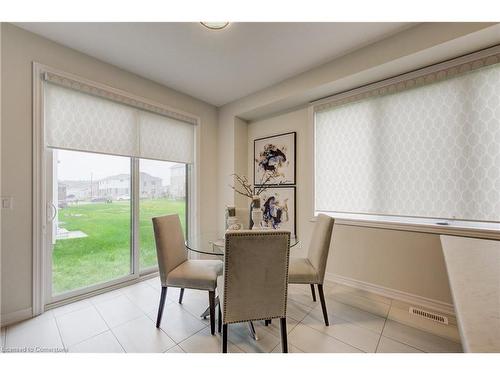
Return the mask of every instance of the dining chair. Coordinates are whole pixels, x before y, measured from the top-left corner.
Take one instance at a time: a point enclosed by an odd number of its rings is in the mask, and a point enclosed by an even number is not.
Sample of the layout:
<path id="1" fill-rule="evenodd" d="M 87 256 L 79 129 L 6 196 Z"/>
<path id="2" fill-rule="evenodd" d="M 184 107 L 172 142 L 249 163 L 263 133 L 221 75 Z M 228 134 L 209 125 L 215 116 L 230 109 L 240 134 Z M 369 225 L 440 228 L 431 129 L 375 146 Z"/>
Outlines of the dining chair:
<path id="1" fill-rule="evenodd" d="M 316 301 L 315 286 L 317 284 L 324 320 L 326 326 L 329 326 L 328 315 L 324 296 L 323 287 L 325 273 L 332 235 L 334 223 L 334 218 L 320 213 L 317 217 L 308 250 L 307 258 L 291 258 L 289 269 L 289 284 L 310 284 L 313 301 Z"/>
<path id="2" fill-rule="evenodd" d="M 283 353 L 288 353 L 286 322 L 286 314 L 290 236 L 290 231 L 272 230 L 239 230 L 226 232 L 225 239 L 224 271 L 223 276 L 219 276 L 217 286 L 220 301 L 219 308 L 219 333 L 222 325 L 222 352 L 227 354 L 228 328 L 229 324 L 279 318 L 281 325 L 281 335 L 282 349 Z"/>
<path id="3" fill-rule="evenodd" d="M 184 237 L 180 221 L 179 216 L 176 214 L 152 218 L 156 245 L 161 285 L 161 295 L 156 324 L 157 329 L 160 327 L 168 287 L 176 287 L 180 288 L 179 303 L 182 303 L 184 289 L 194 289 L 208 291 L 209 298 L 211 333 L 215 335 L 215 294 L 217 277 L 222 274 L 222 262 L 219 260 L 195 260 L 189 259 L 185 245 Z"/>

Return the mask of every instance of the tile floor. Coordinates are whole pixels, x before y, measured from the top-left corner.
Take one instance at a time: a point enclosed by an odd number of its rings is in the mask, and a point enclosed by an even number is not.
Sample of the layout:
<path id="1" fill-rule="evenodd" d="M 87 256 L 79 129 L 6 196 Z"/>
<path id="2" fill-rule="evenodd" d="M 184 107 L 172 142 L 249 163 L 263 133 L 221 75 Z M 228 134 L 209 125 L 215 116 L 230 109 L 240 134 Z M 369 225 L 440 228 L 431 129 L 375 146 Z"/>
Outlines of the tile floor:
<path id="1" fill-rule="evenodd" d="M 199 314 L 208 306 L 208 293 L 186 289 L 183 305 L 177 303 L 179 290 L 169 289 L 161 329 L 154 328 L 160 288 L 159 280 L 155 278 L 137 284 L 48 311 L 41 316 L 1 329 L 1 346 L 5 348 L 40 347 L 72 352 L 164 352 L 171 353 L 220 352 L 220 335 L 210 336 L 209 321 L 200 319 Z M 341 286 L 330 284 L 324 286 L 331 325 L 325 328 L 319 303 L 312 301 L 309 286 L 291 285 L 289 289 L 288 323 L 289 351 L 293 353 L 307 352 L 311 353 L 338 352 L 458 352 L 462 350 L 460 344 L 398 323 L 344 303 Z M 229 325 L 229 351 L 234 353 L 247 352 L 281 352 L 279 322 L 275 321 L 268 328 L 261 322 L 254 322 L 259 337 L 258 341 L 251 339 L 245 324 Z M 388 307 L 381 301 L 381 314 L 387 316 Z"/>

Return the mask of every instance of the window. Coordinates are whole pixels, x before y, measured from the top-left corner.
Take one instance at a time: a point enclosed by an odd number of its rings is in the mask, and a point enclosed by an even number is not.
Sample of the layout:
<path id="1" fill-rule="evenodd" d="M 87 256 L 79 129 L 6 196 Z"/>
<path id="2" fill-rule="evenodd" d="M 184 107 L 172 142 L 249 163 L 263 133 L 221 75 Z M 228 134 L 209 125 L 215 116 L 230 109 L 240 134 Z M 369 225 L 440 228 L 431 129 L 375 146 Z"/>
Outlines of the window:
<path id="1" fill-rule="evenodd" d="M 390 85 L 379 85 L 378 89 L 365 92 L 351 98 L 344 96 L 336 101 L 315 105 L 315 211 L 377 215 L 387 215 L 489 222 L 500 222 L 500 64 L 484 66 L 484 59 L 482 65 L 474 62 Z"/>
<path id="2" fill-rule="evenodd" d="M 195 162 L 195 119 L 121 94 L 46 72 L 43 87 L 43 116 L 46 195 L 40 206 L 52 208 L 47 214 L 47 228 L 49 233 L 45 238 L 50 270 L 44 271 L 52 277 L 48 283 L 47 302 L 53 302 L 138 277 L 142 273 L 153 272 L 157 264 L 151 217 L 177 213 L 187 234 L 187 186 L 189 166 Z"/>

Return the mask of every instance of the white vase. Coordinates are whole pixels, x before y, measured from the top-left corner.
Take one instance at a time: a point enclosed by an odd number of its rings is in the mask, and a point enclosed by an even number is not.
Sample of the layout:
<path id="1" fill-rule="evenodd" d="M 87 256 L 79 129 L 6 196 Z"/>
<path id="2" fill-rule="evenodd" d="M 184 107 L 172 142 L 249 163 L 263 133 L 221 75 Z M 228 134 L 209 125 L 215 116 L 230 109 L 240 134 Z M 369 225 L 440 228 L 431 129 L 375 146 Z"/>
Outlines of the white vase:
<path id="1" fill-rule="evenodd" d="M 263 214 L 260 208 L 256 208 L 258 209 L 253 209 L 251 215 L 253 223 L 253 227 L 251 228 L 252 230 L 256 230 L 261 228 L 261 224 L 263 219 Z"/>

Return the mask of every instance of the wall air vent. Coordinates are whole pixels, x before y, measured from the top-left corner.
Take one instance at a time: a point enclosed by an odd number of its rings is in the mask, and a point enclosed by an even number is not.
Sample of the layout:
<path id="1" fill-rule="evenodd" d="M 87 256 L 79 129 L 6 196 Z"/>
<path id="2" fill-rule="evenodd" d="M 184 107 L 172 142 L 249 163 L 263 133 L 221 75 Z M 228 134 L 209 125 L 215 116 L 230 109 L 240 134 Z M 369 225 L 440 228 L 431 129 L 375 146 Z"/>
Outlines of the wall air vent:
<path id="1" fill-rule="evenodd" d="M 410 315 L 414 315 L 430 320 L 440 323 L 448 325 L 448 317 L 444 316 L 434 313 L 429 312 L 419 308 L 411 307 L 410 306 L 409 311 Z"/>

